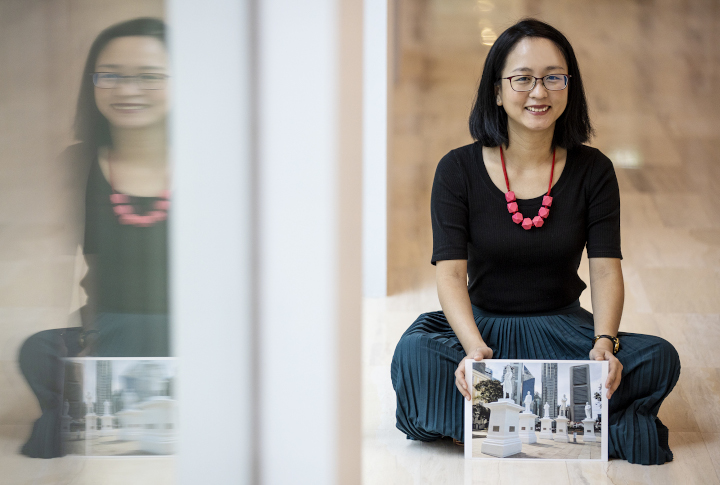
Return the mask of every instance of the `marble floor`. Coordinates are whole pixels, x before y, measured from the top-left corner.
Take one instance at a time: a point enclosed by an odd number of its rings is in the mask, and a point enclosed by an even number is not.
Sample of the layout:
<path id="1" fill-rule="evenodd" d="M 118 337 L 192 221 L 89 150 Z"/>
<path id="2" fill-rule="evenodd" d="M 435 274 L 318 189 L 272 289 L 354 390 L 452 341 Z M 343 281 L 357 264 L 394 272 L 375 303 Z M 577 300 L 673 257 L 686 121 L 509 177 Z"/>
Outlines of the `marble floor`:
<path id="1" fill-rule="evenodd" d="M 720 284 L 720 89 L 720 4 L 712 1 L 656 1 L 575 0 L 538 1 L 398 0 L 396 12 L 396 58 L 392 70 L 393 90 L 389 166 L 388 285 L 391 297 L 364 300 L 363 356 L 364 484 L 534 483 L 633 484 L 720 483 Z M 466 121 L 489 46 L 500 31 L 524 16 L 535 16 L 552 24 L 565 33 L 576 50 L 597 134 L 591 143 L 613 159 L 620 184 L 622 204 L 623 269 L 626 285 L 626 300 L 621 330 L 659 335 L 676 345 L 683 365 L 679 383 L 663 405 L 659 416 L 669 428 L 674 461 L 663 466 L 644 467 L 617 460 L 602 464 L 485 461 L 465 464 L 461 448 L 448 441 L 421 443 L 407 441 L 394 425 L 395 396 L 390 383 L 389 365 L 396 342 L 419 313 L 440 309 L 434 287 L 434 269 L 429 263 L 432 247 L 429 212 L 430 190 L 436 164 L 447 151 L 470 142 Z M 588 282 L 588 260 L 583 259 L 579 274 Z M 588 290 L 580 297 L 584 308 L 592 309 Z"/>

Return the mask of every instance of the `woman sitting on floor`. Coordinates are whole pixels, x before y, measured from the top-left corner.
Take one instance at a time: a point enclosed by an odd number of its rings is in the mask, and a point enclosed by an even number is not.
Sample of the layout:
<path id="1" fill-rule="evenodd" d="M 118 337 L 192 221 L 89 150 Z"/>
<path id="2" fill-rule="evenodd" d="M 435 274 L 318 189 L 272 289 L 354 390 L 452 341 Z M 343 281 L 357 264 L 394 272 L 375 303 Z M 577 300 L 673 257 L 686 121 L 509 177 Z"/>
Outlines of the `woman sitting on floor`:
<path id="1" fill-rule="evenodd" d="M 582 81 L 573 49 L 561 32 L 540 21 L 530 19 L 519 22 L 502 33 L 489 51 L 470 120 L 470 132 L 477 142 L 451 151 L 438 164 L 432 190 L 433 264 L 437 265 L 437 289 L 443 311 L 422 314 L 402 336 L 393 356 L 391 378 L 397 397 L 397 427 L 411 439 L 429 441 L 445 436 L 463 441 L 463 397 L 471 399 L 464 372 L 466 359 L 589 359 L 610 361 L 606 385 L 609 402 L 609 456 L 647 465 L 672 461 L 667 429 L 657 417 L 659 407 L 678 381 L 681 363 L 673 346 L 659 337 L 618 332 L 623 308 L 624 290 L 621 265 L 619 188 L 611 161 L 598 150 L 585 145 L 592 133 Z M 589 257 L 593 315 L 580 307 L 579 297 L 586 287 L 577 272 L 585 246 Z"/>

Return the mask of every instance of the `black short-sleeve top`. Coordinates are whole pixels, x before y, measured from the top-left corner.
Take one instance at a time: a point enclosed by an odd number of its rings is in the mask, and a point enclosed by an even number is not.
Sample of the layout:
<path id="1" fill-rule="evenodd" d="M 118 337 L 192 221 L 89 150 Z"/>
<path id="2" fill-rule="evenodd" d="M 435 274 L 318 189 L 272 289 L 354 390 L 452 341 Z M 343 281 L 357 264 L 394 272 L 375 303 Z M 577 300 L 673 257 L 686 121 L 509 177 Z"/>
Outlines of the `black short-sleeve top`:
<path id="1" fill-rule="evenodd" d="M 587 286 L 577 274 L 583 251 L 587 245 L 588 257 L 622 258 L 620 236 L 620 199 L 617 179 L 611 161 L 597 149 L 581 146 L 568 150 L 565 168 L 550 192 L 553 199 L 549 216 L 542 227 L 526 230 L 513 222 L 507 208 L 504 192 L 493 183 L 484 164 L 481 144 L 475 143 L 451 151 L 438 163 L 432 189 L 431 208 L 433 243 L 432 261 L 464 259 L 468 261 L 468 289 L 471 303 L 490 312 L 510 314 L 529 314 L 553 311 L 575 302 Z M 543 196 L 532 199 L 518 200 L 519 212 L 531 219 L 538 215 Z"/>
<path id="2" fill-rule="evenodd" d="M 168 314 L 168 258 L 167 221 L 161 221 L 149 227 L 139 227 L 119 223 L 110 200 L 112 189 L 102 172 L 95 157 L 89 174 L 86 192 L 84 244 L 84 254 L 96 256 L 91 262 L 96 266 L 90 270 L 96 275 L 93 292 L 96 296 L 96 307 L 99 312 L 142 314 Z M 145 214 L 159 198 L 153 197 L 131 197 L 131 202 L 138 214 Z"/>

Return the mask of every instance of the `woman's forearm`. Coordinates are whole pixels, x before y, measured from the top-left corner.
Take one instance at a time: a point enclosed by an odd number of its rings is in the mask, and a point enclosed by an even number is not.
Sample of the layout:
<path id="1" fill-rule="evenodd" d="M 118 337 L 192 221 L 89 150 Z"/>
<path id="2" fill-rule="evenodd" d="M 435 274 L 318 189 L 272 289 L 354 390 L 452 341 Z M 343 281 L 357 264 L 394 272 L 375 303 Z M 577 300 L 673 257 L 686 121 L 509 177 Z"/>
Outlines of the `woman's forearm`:
<path id="1" fill-rule="evenodd" d="M 624 284 L 620 259 L 614 258 L 590 258 L 590 272 L 591 294 L 593 310 L 595 331 L 595 335 L 604 335 L 617 336 L 620 324 L 624 302 Z M 600 339 L 595 345 L 612 348 L 612 342 L 607 339 Z"/>
<path id="2" fill-rule="evenodd" d="M 467 261 L 456 261 L 437 261 L 437 275 L 436 279 L 439 298 L 444 314 L 467 354 L 479 347 L 486 347 L 474 319 L 467 287 Z"/>

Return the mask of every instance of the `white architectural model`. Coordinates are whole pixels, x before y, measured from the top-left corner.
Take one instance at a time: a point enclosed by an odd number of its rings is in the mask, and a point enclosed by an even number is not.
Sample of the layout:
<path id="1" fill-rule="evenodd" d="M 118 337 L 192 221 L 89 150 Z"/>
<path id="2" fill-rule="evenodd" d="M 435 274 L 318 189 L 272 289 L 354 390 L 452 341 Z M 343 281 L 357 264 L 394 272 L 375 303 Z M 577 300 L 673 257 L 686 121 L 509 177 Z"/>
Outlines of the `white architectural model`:
<path id="1" fill-rule="evenodd" d="M 544 406 L 544 416 L 540 419 L 541 425 L 541 430 L 539 436 L 540 439 L 546 439 L 553 440 L 552 425 L 553 420 L 549 414 L 549 404 L 546 402 Z"/>
<path id="2" fill-rule="evenodd" d="M 114 423 L 114 417 L 111 411 L 111 405 L 109 401 L 104 401 L 104 407 L 103 414 L 100 418 L 100 436 L 110 436 L 115 434 Z"/>
<path id="3" fill-rule="evenodd" d="M 176 440 L 175 435 L 176 420 L 175 417 L 175 401 L 167 396 L 157 396 L 145 401 L 139 405 L 145 425 L 140 441 L 141 449 L 147 452 L 157 454 L 170 454 L 174 453 Z"/>
<path id="4" fill-rule="evenodd" d="M 591 406 L 586 402 L 585 411 L 586 418 L 582 421 L 584 430 L 583 441 L 585 443 L 593 442 L 597 442 L 597 438 L 594 429 L 595 421 L 592 416 Z"/>
<path id="5" fill-rule="evenodd" d="M 529 414 L 527 413 L 532 413 L 531 408 L 531 406 L 533 402 L 533 398 L 531 395 L 530 391 L 528 391 L 527 394 L 524 399 L 525 409 L 524 413 Z"/>
<path id="6" fill-rule="evenodd" d="M 70 434 L 70 424 L 72 420 L 71 416 L 69 414 L 69 410 L 70 406 L 68 401 L 65 399 L 63 406 L 63 412 L 61 418 L 61 432 L 65 435 Z"/>
<path id="7" fill-rule="evenodd" d="M 90 392 L 87 392 L 86 397 L 86 404 L 85 427 L 85 436 L 86 442 L 90 447 L 90 443 L 97 437 L 97 416 L 94 412 L 94 404 Z"/>
<path id="8" fill-rule="evenodd" d="M 515 404 L 511 398 L 512 392 L 512 372 L 508 366 L 504 374 L 503 391 L 505 397 L 495 402 L 484 404 L 490 410 L 487 437 L 481 445 L 481 452 L 490 455 L 498 457 L 504 457 L 516 454 L 522 451 L 522 442 L 519 435 L 519 414 L 523 407 Z"/>
<path id="9" fill-rule="evenodd" d="M 556 420 L 556 433 L 554 437 L 554 441 L 565 442 L 569 442 L 568 431 L 568 424 L 569 420 L 566 416 L 567 406 L 566 407 L 567 400 L 566 395 L 563 395 L 562 404 L 560 410 L 560 414 Z"/>
<path id="10" fill-rule="evenodd" d="M 529 390 L 524 400 L 525 406 L 524 412 L 519 415 L 519 424 L 520 428 L 519 433 L 519 437 L 522 443 L 530 444 L 537 442 L 537 437 L 535 431 L 535 421 L 538 416 L 531 412 L 530 406 L 534 402 Z"/>
<path id="11" fill-rule="evenodd" d="M 136 394 L 131 390 L 123 394 L 123 410 L 116 413 L 118 420 L 118 440 L 129 441 L 139 440 L 142 434 L 144 423 L 142 419 L 142 411 L 136 407 L 138 399 Z"/>
<path id="12" fill-rule="evenodd" d="M 510 398 L 512 397 L 512 389 L 513 385 L 512 378 L 512 371 L 508 365 L 505 370 L 503 378 L 503 399 Z"/>

